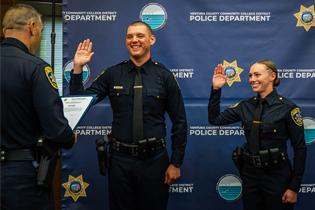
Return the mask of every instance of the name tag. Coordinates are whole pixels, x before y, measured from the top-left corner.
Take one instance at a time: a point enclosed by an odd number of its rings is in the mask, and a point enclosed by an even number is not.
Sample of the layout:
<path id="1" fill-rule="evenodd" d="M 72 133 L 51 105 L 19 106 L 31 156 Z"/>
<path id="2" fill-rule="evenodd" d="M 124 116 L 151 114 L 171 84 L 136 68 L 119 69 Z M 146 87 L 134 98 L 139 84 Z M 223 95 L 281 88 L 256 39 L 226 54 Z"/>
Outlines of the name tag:
<path id="1" fill-rule="evenodd" d="M 123 86 L 114 86 L 113 89 L 118 90 L 124 89 Z"/>

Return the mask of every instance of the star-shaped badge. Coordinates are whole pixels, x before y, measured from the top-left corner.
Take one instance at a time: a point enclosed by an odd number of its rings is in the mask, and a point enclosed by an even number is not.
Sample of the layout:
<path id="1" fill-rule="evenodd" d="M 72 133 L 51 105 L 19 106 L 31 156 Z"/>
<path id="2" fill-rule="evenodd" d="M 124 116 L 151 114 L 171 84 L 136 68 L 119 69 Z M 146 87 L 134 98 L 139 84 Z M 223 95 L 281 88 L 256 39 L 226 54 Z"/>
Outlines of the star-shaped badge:
<path id="1" fill-rule="evenodd" d="M 68 177 L 68 182 L 62 184 L 66 191 L 65 192 L 64 197 L 72 197 L 75 203 L 77 201 L 79 197 L 87 197 L 86 191 L 85 191 L 89 184 L 83 181 L 83 176 L 81 175 L 77 177 L 76 178 L 70 175 Z"/>
<path id="2" fill-rule="evenodd" d="M 230 87 L 235 82 L 241 82 L 240 74 L 243 72 L 243 68 L 238 67 L 237 65 L 237 61 L 235 59 L 234 61 L 230 63 L 225 60 L 224 59 L 223 66 L 225 70 L 225 73 L 227 77 L 227 83 Z"/>
<path id="3" fill-rule="evenodd" d="M 315 16 L 314 5 L 309 6 L 311 7 L 306 8 L 305 6 L 301 5 L 300 7 L 300 11 L 294 14 L 294 15 L 297 19 L 297 23 L 296 26 L 299 27 L 304 27 L 304 29 L 308 32 L 313 25 L 315 28 Z"/>

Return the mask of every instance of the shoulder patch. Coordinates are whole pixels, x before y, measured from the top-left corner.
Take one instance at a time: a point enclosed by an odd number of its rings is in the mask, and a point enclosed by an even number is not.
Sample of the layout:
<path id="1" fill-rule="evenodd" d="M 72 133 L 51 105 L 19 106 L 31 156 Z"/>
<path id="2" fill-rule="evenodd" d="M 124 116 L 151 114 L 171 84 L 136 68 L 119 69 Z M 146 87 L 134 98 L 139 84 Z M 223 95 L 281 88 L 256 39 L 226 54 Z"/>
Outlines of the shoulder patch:
<path id="1" fill-rule="evenodd" d="M 52 68 L 48 66 L 46 66 L 44 70 L 45 72 L 45 74 L 49 82 L 52 86 L 53 88 L 58 89 L 58 88 L 55 77 L 54 78 L 54 74 Z"/>
<path id="2" fill-rule="evenodd" d="M 229 107 L 229 108 L 233 108 L 231 109 L 238 107 L 238 105 L 241 103 L 239 102 L 238 102 L 234 104 Z"/>
<path id="3" fill-rule="evenodd" d="M 302 119 L 300 108 L 293 108 L 295 109 L 291 110 L 291 117 L 295 124 L 299 126 L 302 126 L 303 124 L 303 117 Z"/>

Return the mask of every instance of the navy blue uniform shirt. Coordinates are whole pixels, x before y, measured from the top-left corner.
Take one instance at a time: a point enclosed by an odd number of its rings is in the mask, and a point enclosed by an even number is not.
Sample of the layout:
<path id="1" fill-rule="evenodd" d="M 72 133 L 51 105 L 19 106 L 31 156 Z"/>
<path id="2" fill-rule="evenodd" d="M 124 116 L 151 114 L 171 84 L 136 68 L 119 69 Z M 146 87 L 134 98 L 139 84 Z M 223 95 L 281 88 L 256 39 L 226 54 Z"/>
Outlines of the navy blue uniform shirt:
<path id="1" fill-rule="evenodd" d="M 286 152 L 286 142 L 289 138 L 294 151 L 294 165 L 289 188 L 297 192 L 298 192 L 304 172 L 306 155 L 306 148 L 304 136 L 304 130 L 302 117 L 301 117 L 299 108 L 293 103 L 287 99 L 281 96 L 279 96 L 275 89 L 265 98 L 267 103 L 264 103 L 261 119 L 262 122 L 260 128 L 261 129 L 260 136 L 260 150 L 268 149 L 277 147 Z M 253 97 L 234 105 L 220 113 L 220 105 L 221 89 L 219 90 L 212 90 L 209 101 L 208 110 L 208 115 L 209 123 L 216 125 L 222 125 L 229 124 L 241 121 L 244 129 L 247 142 L 251 141 L 250 136 L 250 132 L 253 120 L 258 97 Z"/>
<path id="2" fill-rule="evenodd" d="M 67 119 L 63 116 L 63 106 L 59 96 L 57 87 L 51 67 L 44 61 L 37 57 L 30 54 L 26 46 L 18 40 L 13 38 L 4 38 L 1 44 L 1 146 L 10 149 L 15 149 L 30 148 L 34 147 L 39 136 L 44 136 L 50 142 L 58 146 L 68 148 L 72 146 L 74 142 L 72 129 L 69 127 Z"/>
<path id="3" fill-rule="evenodd" d="M 142 67 L 141 71 L 143 86 L 143 122 L 144 138 L 157 137 L 166 137 L 165 112 L 168 113 L 173 124 L 171 129 L 172 151 L 171 163 L 181 165 L 183 160 L 187 137 L 187 125 L 184 105 L 182 95 L 176 80 L 171 72 L 162 65 L 148 60 Z M 109 68 L 105 71 L 93 82 L 91 86 L 84 91 L 82 83 L 82 74 L 71 74 L 70 91 L 71 94 L 78 94 L 89 93 L 97 95 L 97 103 L 109 95 L 110 102 L 113 111 L 112 136 L 122 142 L 132 143 L 132 132 L 134 81 L 135 80 L 136 68 L 132 61 L 125 61 Z"/>

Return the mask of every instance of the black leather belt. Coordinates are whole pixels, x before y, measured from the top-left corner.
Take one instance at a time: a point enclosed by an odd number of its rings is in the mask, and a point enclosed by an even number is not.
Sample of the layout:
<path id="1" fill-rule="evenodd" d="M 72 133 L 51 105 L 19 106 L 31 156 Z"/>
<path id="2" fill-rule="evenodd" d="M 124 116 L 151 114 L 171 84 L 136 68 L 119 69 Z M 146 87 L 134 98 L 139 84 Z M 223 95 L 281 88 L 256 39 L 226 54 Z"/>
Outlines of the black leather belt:
<path id="1" fill-rule="evenodd" d="M 30 160 L 34 160 L 34 158 L 33 151 L 30 149 L 23 149 L 11 150 L 7 150 L 1 149 L 1 162 L 6 161 L 21 161 Z"/>
<path id="2" fill-rule="evenodd" d="M 272 149 L 260 150 L 257 155 L 253 155 L 245 151 L 244 150 L 243 155 L 244 161 L 257 168 L 264 168 L 277 166 L 280 162 L 284 161 L 287 159 L 287 155 L 286 152 L 282 152 L 277 148 L 270 148 Z"/>
<path id="3" fill-rule="evenodd" d="M 156 154 L 160 151 L 164 149 L 166 147 L 166 143 L 165 138 L 159 138 L 161 139 L 154 138 L 150 138 L 141 140 L 136 143 L 130 144 L 125 143 L 118 141 L 114 138 L 111 138 L 110 145 L 110 150 L 113 151 L 119 152 L 135 157 L 143 158 L 147 158 L 152 156 Z"/>

